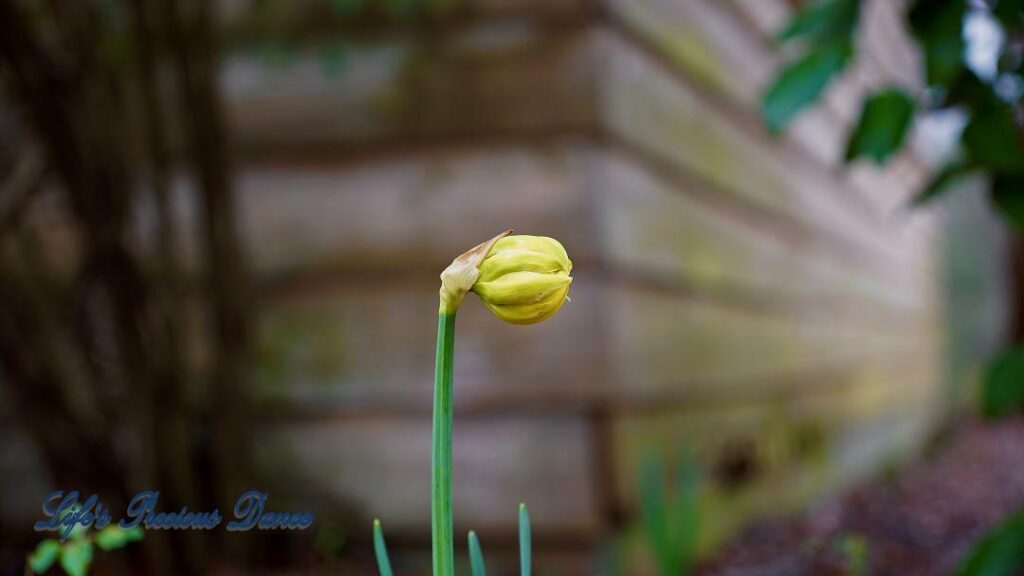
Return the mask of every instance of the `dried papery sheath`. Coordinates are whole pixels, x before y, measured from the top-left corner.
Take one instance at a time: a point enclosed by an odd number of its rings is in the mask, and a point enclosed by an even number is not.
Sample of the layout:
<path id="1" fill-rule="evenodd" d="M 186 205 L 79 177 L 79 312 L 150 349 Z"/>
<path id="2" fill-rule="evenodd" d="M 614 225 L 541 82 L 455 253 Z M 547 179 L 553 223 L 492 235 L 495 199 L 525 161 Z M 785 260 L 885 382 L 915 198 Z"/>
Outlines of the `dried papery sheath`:
<path id="1" fill-rule="evenodd" d="M 509 229 L 491 239 L 479 244 L 455 259 L 440 275 L 442 282 L 440 290 L 440 313 L 451 313 L 455 312 L 465 296 L 473 287 L 481 273 L 479 267 L 494 245 L 500 240 L 511 234 L 513 230 Z"/>

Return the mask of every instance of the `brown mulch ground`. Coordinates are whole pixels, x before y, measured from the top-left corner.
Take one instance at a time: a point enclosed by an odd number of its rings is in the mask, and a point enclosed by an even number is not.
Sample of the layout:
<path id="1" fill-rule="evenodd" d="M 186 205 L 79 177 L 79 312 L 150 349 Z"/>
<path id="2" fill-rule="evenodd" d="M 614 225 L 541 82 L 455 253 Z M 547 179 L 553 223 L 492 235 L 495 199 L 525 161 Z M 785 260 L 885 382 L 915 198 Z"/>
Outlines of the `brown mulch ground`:
<path id="1" fill-rule="evenodd" d="M 893 478 L 876 480 L 857 488 L 833 502 L 797 518 L 761 522 L 745 532 L 697 572 L 703 576 L 851 575 L 849 557 L 841 551 L 841 542 L 854 536 L 867 542 L 867 574 L 874 576 L 946 576 L 953 573 L 973 541 L 990 527 L 1024 505 L 1024 418 L 993 423 L 966 420 L 958 423 L 935 441 L 929 455 L 899 471 Z"/>

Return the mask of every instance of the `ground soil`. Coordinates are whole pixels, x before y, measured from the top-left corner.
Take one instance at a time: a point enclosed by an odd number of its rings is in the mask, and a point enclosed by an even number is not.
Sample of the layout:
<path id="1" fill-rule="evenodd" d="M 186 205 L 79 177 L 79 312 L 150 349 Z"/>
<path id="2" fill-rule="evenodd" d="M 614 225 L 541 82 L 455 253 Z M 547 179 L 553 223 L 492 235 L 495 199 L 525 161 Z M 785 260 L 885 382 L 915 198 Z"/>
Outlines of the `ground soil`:
<path id="1" fill-rule="evenodd" d="M 974 540 L 1005 517 L 1024 506 L 1024 418 L 988 424 L 971 418 L 956 423 L 936 438 L 923 457 L 903 469 L 864 484 L 800 517 L 762 521 L 750 528 L 697 570 L 701 576 L 760 576 L 809 575 L 820 576 L 857 574 L 842 542 L 866 541 L 866 566 L 859 574 L 905 576 L 945 576 L 953 574 Z"/>

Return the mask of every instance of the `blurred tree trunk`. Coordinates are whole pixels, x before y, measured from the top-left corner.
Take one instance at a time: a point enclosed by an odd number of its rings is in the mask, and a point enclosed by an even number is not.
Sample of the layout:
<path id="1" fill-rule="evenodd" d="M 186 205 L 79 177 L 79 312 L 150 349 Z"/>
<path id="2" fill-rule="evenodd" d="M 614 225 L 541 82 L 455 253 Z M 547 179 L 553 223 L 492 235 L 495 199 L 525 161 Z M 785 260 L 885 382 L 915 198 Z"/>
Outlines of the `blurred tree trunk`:
<path id="1" fill-rule="evenodd" d="M 18 0 L 0 0 L 0 80 L 26 126 L 11 154 L 39 145 L 47 171 L 28 183 L 0 188 L 0 223 L 0 365 L 15 411 L 43 454 L 58 488 L 111 495 L 122 501 L 140 488 L 161 490 L 161 509 L 229 507 L 248 474 L 244 378 L 249 358 L 247 279 L 239 245 L 226 132 L 217 86 L 218 46 L 210 3 L 197 0 L 184 5 L 168 0 L 162 9 L 145 0 L 124 0 L 125 19 L 110 16 L 115 4 L 88 1 L 40 5 L 30 11 Z M 189 308 L 181 271 L 170 186 L 175 166 L 193 172 L 201 214 L 205 289 L 199 295 L 211 318 L 211 361 L 205 405 L 196 405 L 186 397 L 186 382 L 194 377 L 183 339 Z M 81 252 L 71 272 L 53 265 L 38 247 L 41 232 L 22 222 L 23 208 L 43 193 L 42 180 L 50 175 L 66 204 Z M 206 569 L 198 533 L 158 531 L 146 536 L 148 574 L 202 574 Z M 179 117 L 185 132 L 186 159 L 173 158 L 168 123 Z M 139 228 L 141 205 L 152 205 L 156 218 L 151 239 Z M 197 472 L 208 461 L 216 462 L 214 483 L 202 482 L 212 494 L 200 493 Z M 110 48 L 128 43 L 134 52 L 128 58 Z M 212 446 L 204 443 L 203 427 L 212 431 Z M 174 90 L 162 90 L 160 79 L 169 80 Z M 141 95 L 139 108 L 127 94 Z"/>
<path id="2" fill-rule="evenodd" d="M 216 500 L 223 509 L 231 510 L 236 498 L 246 490 L 245 479 L 250 477 L 248 438 L 245 428 L 248 409 L 244 385 L 246 376 L 249 345 L 248 311 L 250 302 L 239 236 L 232 176 L 232 165 L 227 151 L 226 124 L 221 106 L 217 76 L 219 58 L 212 3 L 205 0 L 182 2 L 166 0 L 165 7 L 181 83 L 182 101 L 186 108 L 186 138 L 201 194 L 202 203 L 206 285 L 212 323 L 211 330 L 215 341 L 210 391 L 210 410 L 217 415 L 212 432 L 215 470 L 220 480 Z M 237 539 L 228 539 L 226 551 L 236 558 L 243 553 Z"/>

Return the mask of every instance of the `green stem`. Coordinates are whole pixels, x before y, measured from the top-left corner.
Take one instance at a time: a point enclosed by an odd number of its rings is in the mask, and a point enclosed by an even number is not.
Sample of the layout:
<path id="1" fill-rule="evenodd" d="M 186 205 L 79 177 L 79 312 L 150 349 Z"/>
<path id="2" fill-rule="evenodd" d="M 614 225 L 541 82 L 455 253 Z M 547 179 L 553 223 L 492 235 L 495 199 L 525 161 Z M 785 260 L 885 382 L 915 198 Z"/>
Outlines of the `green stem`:
<path id="1" fill-rule="evenodd" d="M 454 576 L 454 564 L 452 504 L 452 465 L 453 373 L 455 311 L 442 310 L 439 315 L 435 373 L 435 387 L 433 417 L 432 480 L 432 531 L 434 576 Z"/>

